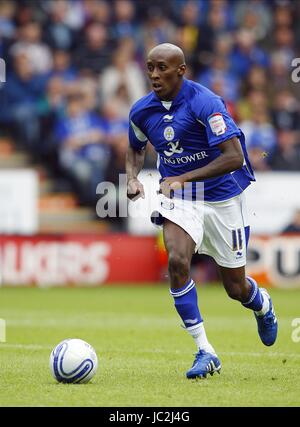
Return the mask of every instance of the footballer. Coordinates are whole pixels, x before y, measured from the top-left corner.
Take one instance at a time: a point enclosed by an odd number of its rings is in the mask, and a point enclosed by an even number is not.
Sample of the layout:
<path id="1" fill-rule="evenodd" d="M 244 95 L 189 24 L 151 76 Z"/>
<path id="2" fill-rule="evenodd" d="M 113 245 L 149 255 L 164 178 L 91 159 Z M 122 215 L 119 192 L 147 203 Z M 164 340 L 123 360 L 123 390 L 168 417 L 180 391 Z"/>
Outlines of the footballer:
<path id="1" fill-rule="evenodd" d="M 144 164 L 146 143 L 151 143 L 156 151 L 158 158 L 157 166 L 161 176 L 158 198 L 158 210 L 152 215 L 152 221 L 163 228 L 164 243 L 168 254 L 168 266 L 171 295 L 174 299 L 175 307 L 187 331 L 193 338 L 197 347 L 197 353 L 193 364 L 186 374 L 187 378 L 205 377 L 221 371 L 221 362 L 214 347 L 207 338 L 197 299 L 196 287 L 190 272 L 191 260 L 194 253 L 209 254 L 218 265 L 223 285 L 229 297 L 240 302 L 244 307 L 253 310 L 261 340 L 267 346 L 273 345 L 277 336 L 277 322 L 271 298 L 266 290 L 259 287 L 253 278 L 245 276 L 246 252 L 250 231 L 247 215 L 244 191 L 255 179 L 247 154 L 244 135 L 230 116 L 222 99 L 202 85 L 185 78 L 186 66 L 183 51 L 176 45 L 165 43 L 155 47 L 149 52 L 146 65 L 148 77 L 152 86 L 152 91 L 132 106 L 129 119 L 129 143 L 126 161 L 126 170 L 128 183 L 127 194 L 132 199 L 144 196 L 144 187 L 137 177 Z"/>

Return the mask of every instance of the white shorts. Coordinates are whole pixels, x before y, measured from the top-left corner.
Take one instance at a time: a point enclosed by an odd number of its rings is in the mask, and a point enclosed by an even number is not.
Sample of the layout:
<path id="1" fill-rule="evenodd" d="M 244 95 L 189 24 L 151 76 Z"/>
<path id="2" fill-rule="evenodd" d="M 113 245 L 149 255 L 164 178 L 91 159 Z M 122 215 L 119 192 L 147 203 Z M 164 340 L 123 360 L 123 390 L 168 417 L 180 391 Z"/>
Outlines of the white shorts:
<path id="1" fill-rule="evenodd" d="M 218 202 L 213 202 L 193 201 L 167 198 L 163 195 L 159 195 L 157 212 L 152 213 L 152 222 L 158 225 L 162 225 L 161 217 L 166 218 L 180 226 L 183 229 L 191 236 L 195 243 L 195 252 L 211 256 L 215 260 L 217 264 L 224 267 L 235 268 L 246 265 L 246 249 L 249 230 L 247 212 L 244 192 L 239 195 L 227 200 Z"/>

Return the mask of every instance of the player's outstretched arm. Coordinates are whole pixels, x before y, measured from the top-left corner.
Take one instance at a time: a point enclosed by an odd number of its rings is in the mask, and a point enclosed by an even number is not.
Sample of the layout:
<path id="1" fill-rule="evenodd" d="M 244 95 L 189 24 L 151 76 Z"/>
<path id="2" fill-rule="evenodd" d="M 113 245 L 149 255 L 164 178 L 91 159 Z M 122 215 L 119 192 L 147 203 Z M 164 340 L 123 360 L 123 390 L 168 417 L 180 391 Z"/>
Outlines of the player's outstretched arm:
<path id="1" fill-rule="evenodd" d="M 221 151 L 221 155 L 205 166 L 194 170 L 184 174 L 185 181 L 194 181 L 207 179 L 216 177 L 221 176 L 239 169 L 243 166 L 244 159 L 244 155 L 242 150 L 241 145 L 237 137 L 233 137 L 218 145 L 219 150 Z"/>
<path id="2" fill-rule="evenodd" d="M 142 184 L 137 177 L 139 173 L 142 169 L 144 164 L 145 154 L 145 149 L 139 150 L 134 150 L 130 145 L 127 150 L 126 159 L 127 186 L 127 197 L 132 200 L 136 200 L 140 197 L 145 198 L 144 189 Z"/>

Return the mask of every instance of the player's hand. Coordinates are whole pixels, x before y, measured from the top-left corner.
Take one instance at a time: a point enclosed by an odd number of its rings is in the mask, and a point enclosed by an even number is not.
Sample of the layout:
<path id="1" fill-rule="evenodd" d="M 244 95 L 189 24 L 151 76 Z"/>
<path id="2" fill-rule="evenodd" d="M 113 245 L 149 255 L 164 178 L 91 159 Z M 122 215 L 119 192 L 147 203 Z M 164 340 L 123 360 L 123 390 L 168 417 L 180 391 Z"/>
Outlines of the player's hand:
<path id="1" fill-rule="evenodd" d="M 181 176 L 177 176 L 173 177 L 168 177 L 164 178 L 160 184 L 159 194 L 160 193 L 161 193 L 165 195 L 165 196 L 169 198 L 173 198 L 175 190 L 182 189 L 184 185 L 184 178 Z"/>
<path id="2" fill-rule="evenodd" d="M 142 183 L 136 178 L 132 178 L 128 180 L 127 187 L 127 197 L 131 200 L 136 201 L 138 198 L 142 197 L 144 199 L 145 197 L 144 188 Z"/>

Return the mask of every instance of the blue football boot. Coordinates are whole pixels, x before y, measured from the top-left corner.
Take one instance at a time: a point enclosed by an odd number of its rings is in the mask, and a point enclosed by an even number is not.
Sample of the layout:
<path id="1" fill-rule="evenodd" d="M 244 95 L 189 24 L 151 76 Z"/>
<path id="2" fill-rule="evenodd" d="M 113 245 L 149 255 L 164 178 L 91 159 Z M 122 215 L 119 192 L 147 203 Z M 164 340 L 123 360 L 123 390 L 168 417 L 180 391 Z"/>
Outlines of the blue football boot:
<path id="1" fill-rule="evenodd" d="M 195 358 L 192 368 L 188 371 L 187 371 L 186 375 L 188 379 L 199 378 L 206 378 L 207 374 L 213 375 L 217 371 L 220 375 L 221 365 L 220 361 L 215 354 L 209 353 L 203 350 L 199 350 Z"/>
<path id="2" fill-rule="evenodd" d="M 267 313 L 262 316 L 258 316 L 255 312 L 254 314 L 257 322 L 258 328 L 258 332 L 262 342 L 267 346 L 271 346 L 275 343 L 277 336 L 278 329 L 278 325 L 274 309 L 271 298 L 267 291 L 263 288 L 259 289 L 265 298 L 268 298 L 269 302 L 269 309 Z"/>

